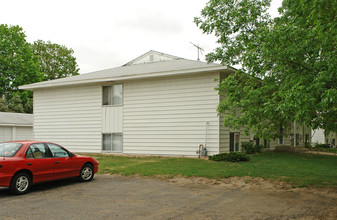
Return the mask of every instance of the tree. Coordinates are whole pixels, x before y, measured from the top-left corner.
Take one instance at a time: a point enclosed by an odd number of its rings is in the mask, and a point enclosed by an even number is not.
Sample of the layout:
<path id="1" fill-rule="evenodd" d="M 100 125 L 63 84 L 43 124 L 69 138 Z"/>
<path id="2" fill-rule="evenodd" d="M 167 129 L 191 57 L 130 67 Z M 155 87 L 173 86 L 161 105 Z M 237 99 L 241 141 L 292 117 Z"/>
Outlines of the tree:
<path id="1" fill-rule="evenodd" d="M 280 9 L 280 16 L 272 19 L 267 10 L 270 5 L 270 0 L 210 0 L 201 13 L 201 17 L 195 18 L 196 24 L 207 34 L 214 33 L 218 38 L 219 47 L 206 56 L 209 62 L 218 61 L 226 65 L 232 65 L 241 64 L 242 68 L 221 82 L 218 88 L 220 93 L 225 93 L 225 98 L 218 107 L 218 111 L 225 114 L 225 125 L 232 127 L 238 127 L 245 126 L 260 137 L 275 138 L 279 135 L 280 129 L 286 129 L 292 121 L 314 128 L 323 128 L 327 132 L 333 131 L 337 133 L 337 1 L 327 0 L 284 0 Z"/>
<path id="2" fill-rule="evenodd" d="M 77 64 L 76 59 L 73 55 L 74 51 L 62 45 L 55 44 L 50 42 L 51 41 L 45 42 L 41 40 L 33 42 L 32 47 L 34 54 L 38 56 L 40 61 L 40 70 L 42 74 L 43 72 L 44 77 L 43 81 L 47 80 L 51 80 L 71 76 L 75 75 L 79 75 L 79 69 Z"/>
<path id="3" fill-rule="evenodd" d="M 24 113 L 24 108 L 22 102 L 22 101 L 19 94 L 17 93 L 15 93 L 11 96 L 13 97 L 9 100 L 8 107 L 9 111 L 20 113 Z"/>
<path id="4" fill-rule="evenodd" d="M 0 98 L 0 112 L 8 112 L 9 111 L 5 100 L 2 98 Z"/>
<path id="5" fill-rule="evenodd" d="M 72 57 L 73 50 L 57 44 L 53 44 L 49 41 L 46 43 L 40 39 L 32 44 L 26 43 L 26 36 L 22 28 L 18 26 L 9 26 L 5 24 L 0 24 L 0 91 L 1 105 L 5 104 L 6 107 L 1 107 L 0 111 L 5 111 L 9 110 L 13 111 L 22 112 L 22 109 L 19 104 L 14 108 L 12 100 L 16 101 L 20 100 L 24 112 L 29 113 L 33 113 L 33 103 L 32 101 L 33 95 L 31 91 L 23 91 L 18 89 L 18 86 L 38 82 L 45 80 L 50 80 L 74 75 L 78 75 L 79 68 L 77 68 L 76 58 Z"/>
<path id="6" fill-rule="evenodd" d="M 1 23 L 0 28 L 0 94 L 0 98 L 3 98 L 8 101 L 12 98 L 12 94 L 17 93 L 20 97 L 23 92 L 18 90 L 18 86 L 26 84 L 33 83 L 41 81 L 41 74 L 40 74 L 38 57 L 34 55 L 29 44 L 26 41 L 26 37 L 24 33 L 22 28 L 18 26 L 9 26 Z M 32 97 L 32 92 L 26 92 L 26 96 Z"/>

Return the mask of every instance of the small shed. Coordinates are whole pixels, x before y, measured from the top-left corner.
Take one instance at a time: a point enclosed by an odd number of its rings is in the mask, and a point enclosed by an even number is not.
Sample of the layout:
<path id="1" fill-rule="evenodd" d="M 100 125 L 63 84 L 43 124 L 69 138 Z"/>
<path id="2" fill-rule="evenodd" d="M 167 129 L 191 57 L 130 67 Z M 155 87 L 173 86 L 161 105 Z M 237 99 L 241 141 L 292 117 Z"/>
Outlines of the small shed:
<path id="1" fill-rule="evenodd" d="M 33 138 L 33 114 L 16 113 L 4 112 L 0 112 L 0 142 L 18 140 L 32 140 Z"/>

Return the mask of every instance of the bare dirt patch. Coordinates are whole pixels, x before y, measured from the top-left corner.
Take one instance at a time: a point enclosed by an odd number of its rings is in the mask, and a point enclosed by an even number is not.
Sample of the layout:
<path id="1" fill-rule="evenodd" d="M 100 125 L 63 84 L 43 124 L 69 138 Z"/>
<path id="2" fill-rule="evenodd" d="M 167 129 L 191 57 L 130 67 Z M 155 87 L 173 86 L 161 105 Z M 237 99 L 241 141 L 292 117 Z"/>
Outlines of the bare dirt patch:
<path id="1" fill-rule="evenodd" d="M 317 210 L 317 209 L 310 214 L 301 216 L 298 216 L 298 219 L 337 219 L 337 188 L 313 188 L 315 187 L 294 188 L 292 185 L 282 181 L 278 181 L 266 180 L 262 178 L 242 177 L 232 177 L 218 180 L 199 177 L 185 177 L 179 176 L 170 179 L 166 179 L 166 181 L 172 184 L 203 187 L 203 185 L 208 185 L 219 188 L 230 190 L 237 189 L 246 192 L 254 192 L 259 194 L 262 198 L 271 195 L 275 198 L 292 203 L 297 203 L 305 205 L 306 202 L 310 201 L 311 205 L 318 207 L 324 202 L 325 206 L 323 210 Z M 260 207 L 254 207 L 258 210 Z"/>

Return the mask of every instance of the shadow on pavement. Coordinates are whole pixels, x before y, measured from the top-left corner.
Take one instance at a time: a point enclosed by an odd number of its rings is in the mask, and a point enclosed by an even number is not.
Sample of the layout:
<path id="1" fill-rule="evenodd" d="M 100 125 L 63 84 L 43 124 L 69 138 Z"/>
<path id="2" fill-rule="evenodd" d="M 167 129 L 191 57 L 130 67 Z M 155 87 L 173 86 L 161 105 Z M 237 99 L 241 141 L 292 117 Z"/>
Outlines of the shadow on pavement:
<path id="1" fill-rule="evenodd" d="M 33 185 L 28 193 L 28 194 L 33 192 L 46 191 L 51 190 L 56 188 L 60 188 L 65 186 L 79 184 L 77 178 L 69 178 L 71 179 L 67 179 L 52 181 L 50 182 L 40 183 Z M 10 194 L 9 189 L 5 187 L 0 187 L 0 198 L 3 198 L 12 196 L 14 195 Z"/>

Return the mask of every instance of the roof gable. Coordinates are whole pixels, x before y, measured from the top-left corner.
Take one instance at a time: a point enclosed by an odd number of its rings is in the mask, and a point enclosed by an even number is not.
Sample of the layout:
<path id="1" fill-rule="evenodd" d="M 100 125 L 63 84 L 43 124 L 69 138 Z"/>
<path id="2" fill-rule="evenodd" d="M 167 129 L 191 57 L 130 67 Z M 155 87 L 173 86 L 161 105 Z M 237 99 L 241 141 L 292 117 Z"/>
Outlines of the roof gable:
<path id="1" fill-rule="evenodd" d="M 123 65 L 124 66 L 128 66 L 138 64 L 150 63 L 163 61 L 174 60 L 184 59 L 179 57 L 163 53 L 152 50 L 150 50 L 150 51 L 138 57 Z"/>

